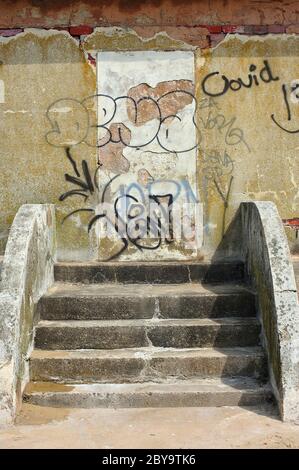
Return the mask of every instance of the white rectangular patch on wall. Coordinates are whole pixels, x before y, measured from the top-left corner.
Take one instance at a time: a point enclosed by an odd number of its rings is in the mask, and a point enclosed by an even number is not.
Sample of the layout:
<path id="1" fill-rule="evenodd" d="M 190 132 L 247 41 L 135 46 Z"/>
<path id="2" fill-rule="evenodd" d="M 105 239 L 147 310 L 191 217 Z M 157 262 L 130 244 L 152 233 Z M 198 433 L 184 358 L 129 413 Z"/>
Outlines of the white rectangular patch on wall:
<path id="1" fill-rule="evenodd" d="M 102 169 L 99 173 L 99 186 L 104 194 L 103 203 L 113 204 L 115 220 L 107 221 L 110 227 L 109 238 L 119 239 L 119 255 L 114 243 L 111 249 L 111 258 L 132 259 L 184 259 L 196 256 L 201 246 L 203 226 L 202 217 L 198 218 L 198 213 L 202 214 L 201 205 L 198 201 L 196 175 L 197 136 L 196 117 L 196 101 L 194 89 L 194 53 L 187 51 L 164 52 L 160 51 L 140 51 L 136 52 L 99 52 L 97 58 L 98 123 L 98 159 Z M 103 237 L 103 224 L 98 236 Z"/>

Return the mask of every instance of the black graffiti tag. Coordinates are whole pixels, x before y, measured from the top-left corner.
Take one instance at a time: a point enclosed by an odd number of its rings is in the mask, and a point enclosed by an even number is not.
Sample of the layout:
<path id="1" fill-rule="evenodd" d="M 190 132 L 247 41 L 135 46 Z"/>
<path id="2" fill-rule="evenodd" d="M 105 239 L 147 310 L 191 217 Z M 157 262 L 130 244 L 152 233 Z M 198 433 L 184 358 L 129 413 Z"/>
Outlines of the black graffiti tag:
<path id="1" fill-rule="evenodd" d="M 46 139 L 49 144 L 56 147 L 72 147 L 84 142 L 88 145 L 99 148 L 104 147 L 110 143 L 120 143 L 127 147 L 138 149 L 146 146 L 156 141 L 163 150 L 168 152 L 185 153 L 197 148 L 201 140 L 201 134 L 196 123 L 197 101 L 193 94 L 185 90 L 172 90 L 155 99 L 149 96 L 143 96 L 136 100 L 129 96 L 122 96 L 114 98 L 105 94 L 99 94 L 88 97 L 81 101 L 71 98 L 64 98 L 56 101 L 49 106 L 46 112 L 46 116 L 51 126 L 51 130 L 46 133 Z M 140 107 L 146 102 L 152 103 L 156 110 L 155 117 L 155 122 L 145 139 L 133 143 L 128 140 L 124 133 L 124 126 L 119 126 L 113 134 L 110 126 L 117 112 L 118 107 L 127 102 L 132 104 L 135 114 L 134 119 L 136 124 L 140 111 Z M 197 137 L 196 144 L 189 146 L 185 139 L 178 139 L 178 135 L 182 133 L 185 124 L 179 114 L 162 115 L 160 104 L 173 97 L 188 97 L 193 104 L 193 112 L 190 118 Z M 177 140 L 173 148 L 170 138 L 170 131 Z M 170 123 L 175 127 L 171 132 Z"/>
<path id="2" fill-rule="evenodd" d="M 215 86 L 219 78 L 220 71 L 213 72 L 206 75 L 201 84 L 203 92 L 208 96 L 214 97 L 218 97 L 224 95 L 230 90 L 235 92 L 240 90 L 241 88 L 245 88 L 249 89 L 253 86 L 259 86 L 261 82 L 268 83 L 279 80 L 279 77 L 273 75 L 269 62 L 266 60 L 263 61 L 264 67 L 260 71 L 260 72 L 256 74 L 257 67 L 254 63 L 249 66 L 249 71 L 247 79 L 249 81 L 245 82 L 242 78 L 232 79 L 228 79 L 225 75 L 221 75 L 221 80 L 216 91 L 211 91 L 211 84 Z"/>
<path id="3" fill-rule="evenodd" d="M 287 86 L 286 84 L 282 84 L 282 88 L 281 86 L 283 97 L 284 103 L 286 110 L 287 116 L 287 120 L 288 122 L 292 121 L 292 117 L 291 108 L 289 102 Z M 290 134 L 295 134 L 299 132 L 299 128 L 297 129 L 292 129 L 285 127 L 281 124 L 279 123 L 274 114 L 271 114 L 271 118 L 274 123 L 282 130 Z M 298 104 L 298 95 L 297 97 L 299 85 L 295 83 L 295 85 L 291 87 L 291 95 L 296 98 Z"/>
<path id="4" fill-rule="evenodd" d="M 132 183 L 126 188 L 121 187 L 113 202 L 114 212 L 113 219 L 106 210 L 99 213 L 92 207 L 84 207 L 72 211 L 63 218 L 62 224 L 70 217 L 81 212 L 87 212 L 91 215 L 87 229 L 89 233 L 97 221 L 103 218 L 119 237 L 123 245 L 117 253 L 105 260 L 110 261 L 120 256 L 128 247 L 130 243 L 140 250 L 157 250 L 161 245 L 163 238 L 168 245 L 174 242 L 172 212 L 174 203 L 183 190 L 187 201 L 194 204 L 198 202 L 187 180 L 178 181 L 172 180 L 155 180 L 147 184 L 147 194 L 142 186 L 137 183 Z M 75 186 L 58 197 L 61 202 L 70 197 L 82 197 L 85 203 L 95 193 L 102 204 L 106 203 L 106 194 L 114 181 L 121 175 L 112 176 L 101 192 L 96 176 L 100 168 L 99 165 L 92 176 L 87 162 L 82 159 L 80 170 L 71 153 L 71 148 L 65 148 L 66 155 L 71 164 L 74 175 L 65 173 L 65 180 Z M 156 192 L 158 183 L 171 183 L 173 187 L 172 191 L 167 193 Z M 145 237 L 155 238 L 155 242 L 151 245 L 141 240 Z M 148 215 L 146 211 L 146 197 L 148 197 L 152 209 Z M 120 204 L 125 199 L 125 215 L 121 209 Z M 160 215 L 155 214 L 155 206 Z M 133 192 L 137 189 L 139 197 Z M 163 226 L 165 220 L 167 225 Z"/>

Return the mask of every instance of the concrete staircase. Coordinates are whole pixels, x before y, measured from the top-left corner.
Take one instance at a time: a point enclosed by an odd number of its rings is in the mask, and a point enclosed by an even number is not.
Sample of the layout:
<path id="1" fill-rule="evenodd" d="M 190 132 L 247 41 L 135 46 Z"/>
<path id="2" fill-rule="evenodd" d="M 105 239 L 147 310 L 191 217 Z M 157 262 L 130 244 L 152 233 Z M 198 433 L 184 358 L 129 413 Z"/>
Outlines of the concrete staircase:
<path id="1" fill-rule="evenodd" d="M 255 296 L 243 283 L 243 266 L 240 262 L 219 264 L 170 262 L 158 263 L 119 263 L 58 263 L 55 267 L 55 284 L 40 301 L 37 308 L 39 321 L 36 329 L 35 348 L 30 359 L 30 382 L 24 391 L 24 401 L 37 405 L 73 407 L 130 407 L 256 405 L 272 400 L 272 392 L 267 382 L 267 367 L 265 355 L 259 343 L 260 325 L 255 314 Z"/>

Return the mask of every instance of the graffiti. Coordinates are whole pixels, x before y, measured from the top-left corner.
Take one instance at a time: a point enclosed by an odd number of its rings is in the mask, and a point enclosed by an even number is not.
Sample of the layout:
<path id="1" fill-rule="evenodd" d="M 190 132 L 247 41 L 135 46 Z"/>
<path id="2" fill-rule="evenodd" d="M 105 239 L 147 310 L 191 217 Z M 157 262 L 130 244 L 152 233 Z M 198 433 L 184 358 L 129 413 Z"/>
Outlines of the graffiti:
<path id="1" fill-rule="evenodd" d="M 199 118 L 203 125 L 204 129 L 211 129 L 216 128 L 221 134 L 224 128 L 225 130 L 225 143 L 228 145 L 237 145 L 242 141 L 250 152 L 250 148 L 244 138 L 244 132 L 239 128 L 233 127 L 237 117 L 232 117 L 228 122 L 223 114 L 212 115 L 214 114 L 210 111 L 208 116 L 206 120 Z"/>
<path id="2" fill-rule="evenodd" d="M 70 148 L 66 148 L 65 151 L 66 156 L 70 163 L 75 174 L 75 176 L 67 173 L 65 175 L 65 180 L 75 186 L 75 188 L 67 191 L 60 195 L 59 201 L 63 201 L 70 197 L 78 196 L 83 198 L 85 203 L 90 196 L 99 191 L 99 187 L 97 181 L 97 174 L 100 168 L 98 166 L 92 177 L 87 161 L 82 159 L 81 165 L 82 171 L 80 172 L 76 163 L 71 154 Z M 73 211 L 68 214 L 62 219 L 62 225 L 68 218 L 77 213 L 83 212 L 87 212 L 94 213 L 96 209 L 90 208 L 81 208 Z"/>
<path id="3" fill-rule="evenodd" d="M 162 243 L 169 245 L 179 239 L 189 246 L 202 243 L 196 233 L 196 226 L 202 228 L 202 220 L 196 224 L 198 210 L 193 211 L 193 207 L 199 204 L 188 180 L 190 169 L 195 167 L 195 151 L 199 144 L 201 135 L 196 123 L 197 101 L 194 95 L 194 83 L 190 80 L 183 79 L 157 82 L 154 87 L 142 82 L 134 86 L 134 81 L 125 81 L 115 96 L 111 96 L 109 81 L 101 89 L 101 93 L 87 97 L 81 101 L 71 98 L 64 98 L 57 100 L 48 107 L 46 114 L 50 127 L 45 136 L 48 143 L 54 147 L 63 148 L 72 171 L 65 174 L 65 180 L 72 187 L 61 194 L 58 200 L 63 201 L 69 198 L 83 198 L 84 206 L 69 213 L 63 218 L 62 224 L 70 217 L 83 213 L 90 215 L 87 225 L 88 232 L 94 229 L 100 238 L 119 239 L 122 245 L 118 251 L 107 259 L 111 260 L 119 256 L 131 245 L 141 251 L 158 249 Z M 78 164 L 72 150 L 76 145 L 83 144 L 97 149 L 97 169 L 92 173 L 86 160 L 82 159 Z M 102 170 L 100 179 L 98 172 Z"/>
<path id="4" fill-rule="evenodd" d="M 214 97 L 206 97 L 199 101 L 198 106 L 201 111 L 200 120 L 205 130 L 205 135 L 210 131 L 215 131 L 221 135 L 223 140 L 222 150 L 216 149 L 205 149 L 201 151 L 201 158 L 203 175 L 204 179 L 208 184 L 211 191 L 215 191 L 220 198 L 223 205 L 223 211 L 221 227 L 222 236 L 224 235 L 226 224 L 226 215 L 229 204 L 229 200 L 231 192 L 233 180 L 234 162 L 230 155 L 230 151 L 226 149 L 226 145 L 243 143 L 250 152 L 250 148 L 244 138 L 244 132 L 239 128 L 234 128 L 230 127 L 231 134 L 221 132 L 223 128 L 231 126 L 236 121 L 235 117 L 227 121 L 225 117 L 221 112 L 219 103 Z M 231 141 L 227 138 L 230 136 L 238 136 L 238 140 Z"/>
<path id="5" fill-rule="evenodd" d="M 199 103 L 199 109 L 201 110 L 207 108 L 209 109 L 207 117 L 199 116 L 199 119 L 202 125 L 204 130 L 209 130 L 216 129 L 220 134 L 224 135 L 225 144 L 230 145 L 238 145 L 239 143 L 243 143 L 250 153 L 250 147 L 245 139 L 243 130 L 238 127 L 233 127 L 237 119 L 235 116 L 234 116 L 228 120 L 226 118 L 223 114 L 219 112 L 219 105 L 214 98 L 203 98 Z"/>
<path id="6" fill-rule="evenodd" d="M 257 66 L 253 63 L 249 67 L 248 82 L 246 83 L 241 78 L 229 80 L 225 75 L 221 75 L 221 79 L 223 83 L 220 91 L 213 92 L 208 90 L 207 85 L 208 82 L 214 83 L 214 79 L 219 77 L 219 72 L 213 72 L 205 76 L 201 84 L 204 94 L 212 98 L 215 97 L 219 97 L 227 93 L 229 89 L 233 91 L 237 91 L 244 87 L 249 89 L 254 85 L 259 86 L 261 82 L 266 83 L 276 82 L 280 80 L 279 76 L 274 76 L 268 61 L 264 60 L 263 62 L 264 66 L 259 72 L 258 74 L 252 73 L 257 70 Z M 229 145 L 233 145 L 242 141 L 244 142 L 242 130 L 238 129 L 233 129 L 231 128 L 237 118 L 233 118 L 227 123 L 224 116 L 220 114 L 213 116 L 209 115 L 205 122 L 200 118 L 205 129 L 210 129 L 217 127 L 220 131 L 224 128 L 228 127 L 228 132 L 226 135 L 226 143 Z M 298 103 L 299 97 L 299 83 L 297 80 L 293 80 L 288 91 L 288 87 L 285 83 L 281 85 L 281 89 L 286 113 L 286 118 L 289 123 L 292 119 L 292 115 L 289 100 L 293 103 Z M 290 134 L 295 134 L 299 132 L 299 128 L 293 129 L 286 127 L 279 122 L 272 112 L 271 117 L 272 121 L 282 130 Z M 247 144 L 245 143 L 248 149 L 250 150 Z"/>
<path id="7" fill-rule="evenodd" d="M 297 79 L 291 81 L 290 99 L 292 103 L 297 104 L 299 103 L 299 90 L 298 92 L 299 86 L 299 80 Z"/>
<path id="8" fill-rule="evenodd" d="M 270 83 L 279 80 L 278 76 L 274 77 L 272 72 L 268 60 L 263 61 L 264 66 L 258 74 L 252 73 L 257 70 L 257 66 L 254 64 L 249 65 L 249 71 L 246 83 L 242 78 L 232 79 L 228 79 L 225 75 L 221 75 L 221 79 L 220 88 L 216 91 L 212 91 L 208 87 L 208 82 L 216 83 L 219 81 L 214 79 L 218 79 L 220 72 L 218 71 L 207 74 L 203 80 L 201 85 L 203 91 L 207 96 L 216 97 L 222 96 L 228 92 L 228 90 L 239 91 L 243 87 L 249 89 L 253 86 L 260 86 L 260 80 L 264 83 Z"/>
<path id="9" fill-rule="evenodd" d="M 204 164 L 203 171 L 204 177 L 207 181 L 212 182 L 216 191 L 220 197 L 223 203 L 222 232 L 222 237 L 225 233 L 226 221 L 226 213 L 228 208 L 233 178 L 232 174 L 234 169 L 234 162 L 225 150 L 221 154 L 221 151 L 213 150 L 208 153 L 203 153 L 203 160 Z M 227 185 L 227 190 L 222 190 L 223 178 L 227 178 L 228 176 L 229 178 Z"/>
<path id="10" fill-rule="evenodd" d="M 217 190 L 217 191 L 221 198 L 223 202 L 224 207 L 222 221 L 222 236 L 223 236 L 225 232 L 226 222 L 226 214 L 228 207 L 229 198 L 231 190 L 233 180 L 233 176 L 231 176 L 228 184 L 228 188 L 225 194 L 219 186 L 219 184 L 215 178 L 213 182 Z"/>
<path id="11" fill-rule="evenodd" d="M 234 166 L 234 162 L 225 150 L 222 155 L 218 150 L 213 150 L 209 152 L 204 152 L 202 153 L 204 168 L 203 166 L 204 177 L 208 180 L 213 180 L 220 177 L 224 176 L 229 175 L 233 172 Z"/>
<path id="12" fill-rule="evenodd" d="M 122 246 L 118 252 L 105 261 L 109 261 L 118 257 L 132 244 L 140 251 L 158 249 L 163 241 L 170 245 L 176 238 L 183 239 L 187 244 L 198 243 L 200 237 L 196 236 L 196 222 L 199 216 L 196 212 L 197 199 L 188 181 L 162 180 L 145 179 L 144 171 L 138 174 L 142 184 L 135 182 L 128 185 L 120 185 L 114 194 L 112 203 L 107 202 L 106 198 L 109 191 L 111 191 L 112 184 L 120 175 L 116 175 L 110 179 L 101 191 L 97 182 L 97 173 L 100 167 L 97 168 L 92 176 L 86 161 L 82 159 L 81 166 L 82 170 L 79 170 L 71 154 L 71 150 L 68 147 L 65 151 L 75 175 L 65 174 L 65 180 L 76 187 L 64 193 L 58 199 L 62 201 L 69 197 L 79 196 L 84 198 L 84 202 L 97 191 L 100 202 L 96 209 L 91 207 L 84 207 L 73 211 L 66 215 L 62 221 L 62 224 L 70 217 L 81 212 L 89 212 L 91 216 L 87 227 L 89 232 L 96 223 L 102 219 L 108 228 L 109 237 L 115 235 L 122 241 Z M 186 202 L 183 206 L 175 204 L 182 192 Z"/>
<path id="13" fill-rule="evenodd" d="M 115 231 L 122 241 L 123 245 L 117 253 L 108 259 L 110 260 L 116 258 L 127 249 L 130 243 L 136 247 L 139 251 L 148 250 L 156 250 L 161 246 L 163 235 L 163 230 L 162 215 L 166 219 L 168 231 L 164 229 L 164 238 L 166 243 L 170 244 L 174 242 L 173 231 L 172 211 L 173 201 L 173 196 L 171 193 L 167 194 L 149 194 L 148 197 L 151 202 L 151 210 L 147 211 L 145 196 L 143 191 L 138 184 L 133 184 L 128 188 L 121 186 L 119 192 L 121 193 L 115 198 L 113 206 L 114 210 L 114 222 L 112 222 L 112 218 L 108 216 L 107 211 L 98 214 L 91 220 L 88 228 L 91 229 L 93 224 L 99 219 L 104 218 Z M 152 245 L 145 242 L 144 238 L 157 239 Z M 140 194 L 140 198 L 136 197 L 132 193 L 134 189 Z M 166 211 L 163 205 L 163 200 L 166 201 Z M 106 201 L 102 197 L 102 204 Z M 107 185 L 111 184 L 111 179 Z"/>
<path id="14" fill-rule="evenodd" d="M 62 194 L 59 198 L 60 201 L 64 201 L 66 199 L 71 196 L 82 196 L 86 202 L 89 194 L 93 194 L 96 188 L 98 189 L 96 178 L 99 167 L 97 169 L 93 177 L 91 176 L 87 161 L 83 159 L 81 164 L 83 176 L 82 177 L 78 169 L 77 165 L 75 161 L 71 155 L 70 148 L 66 148 L 65 152 L 71 164 L 76 176 L 65 174 L 65 180 L 78 187 Z"/>
<path id="15" fill-rule="evenodd" d="M 222 232 L 222 236 L 224 235 L 226 224 L 226 213 L 228 208 L 230 195 L 233 179 L 232 175 L 234 168 L 234 162 L 228 154 L 225 149 L 223 153 L 216 150 L 214 150 L 207 153 L 203 153 L 203 160 L 205 164 L 203 171 L 204 177 L 207 181 L 212 182 L 216 191 L 220 197 L 223 203 Z M 225 180 L 229 177 L 227 184 L 228 189 L 224 191 L 221 188 L 223 184 L 226 184 Z"/>
<path id="16" fill-rule="evenodd" d="M 99 94 L 88 97 L 81 101 L 71 98 L 63 98 L 52 103 L 47 110 L 46 115 L 52 129 L 46 133 L 46 139 L 49 144 L 58 147 L 71 147 L 84 142 L 90 146 L 94 146 L 100 149 L 110 144 L 118 146 L 117 151 L 121 153 L 124 147 L 139 149 L 145 147 L 154 142 L 158 143 L 162 150 L 169 152 L 186 153 L 198 147 L 199 140 L 190 146 L 181 136 L 186 129 L 194 127 L 197 131 L 198 139 L 200 135 L 195 119 L 197 108 L 197 101 L 192 92 L 193 84 L 187 80 L 162 82 L 155 88 L 150 87 L 146 84 L 142 84 L 129 90 L 127 95 L 114 98 L 105 94 Z M 111 122 L 124 108 L 128 117 L 127 122 Z M 190 104 L 191 110 L 183 115 L 178 112 Z M 96 123 L 96 108 L 98 121 Z M 181 89 L 177 88 L 179 82 Z"/>
<path id="17" fill-rule="evenodd" d="M 88 215 L 87 232 L 94 231 L 101 238 L 107 228 L 121 243 L 101 245 L 117 249 L 111 258 L 111 251 L 104 256 L 111 260 L 130 248 L 142 251 L 157 250 L 163 243 L 173 246 L 176 235 L 176 219 L 186 220 L 186 224 L 193 227 L 186 239 L 195 239 L 194 215 L 184 214 L 176 217 L 175 206 L 185 204 L 196 205 L 198 201 L 195 194 L 196 172 L 200 168 L 202 188 L 206 214 L 205 222 L 207 229 L 224 234 L 229 217 L 235 208 L 229 209 L 235 193 L 262 191 L 272 184 L 266 171 L 258 172 L 259 184 L 254 184 L 254 165 L 262 151 L 257 145 L 262 142 L 266 150 L 279 148 L 273 136 L 273 145 L 268 143 L 263 127 L 263 120 L 267 119 L 272 130 L 278 127 L 276 134 L 281 135 L 281 131 L 291 134 L 299 134 L 299 124 L 296 120 L 294 105 L 299 99 L 299 83 L 282 78 L 283 70 L 276 67 L 275 58 L 266 60 L 262 59 L 245 59 L 239 69 L 233 58 L 232 68 L 235 72 L 210 67 L 208 75 L 203 75 L 197 90 L 203 98 L 197 100 L 191 73 L 174 73 L 169 76 L 177 79 L 167 81 L 168 75 L 158 73 L 156 68 L 150 76 L 148 70 L 134 76 L 135 65 L 141 69 L 139 60 L 132 60 L 132 74 L 123 73 L 120 62 L 109 79 L 110 64 L 106 69 L 98 79 L 98 94 L 83 99 L 63 98 L 52 103 L 47 110 L 48 128 L 46 138 L 50 145 L 64 149 L 71 169 L 65 174 L 65 181 L 71 186 L 61 191 L 60 201 L 68 201 L 71 197 L 82 201 L 82 207 L 66 215 L 62 222 L 82 211 Z M 95 172 L 88 167 L 87 160 L 74 158 L 73 148 L 82 143 L 93 148 L 99 165 Z M 276 91 L 279 102 L 273 102 L 276 110 L 262 109 L 263 99 L 270 91 Z M 247 128 L 245 107 L 240 104 L 240 112 L 232 110 L 246 94 L 246 105 L 252 119 Z M 284 225 L 294 230 L 298 238 L 299 218 L 283 220 Z M 248 172 L 248 185 L 243 176 L 237 175 L 236 170 Z M 187 153 L 197 149 L 200 159 L 196 161 L 196 153 Z M 234 98 L 225 108 L 224 100 Z M 253 96 L 256 102 L 248 104 Z M 256 124 L 254 118 L 255 105 L 256 109 Z M 255 150 L 258 154 L 250 157 Z"/>
<path id="18" fill-rule="evenodd" d="M 131 244 L 141 251 L 146 250 L 155 250 L 159 248 L 163 240 L 167 245 L 171 244 L 177 239 L 183 240 L 187 248 L 195 244 L 198 249 L 201 245 L 197 231 L 200 227 L 198 214 L 195 212 L 198 208 L 198 202 L 187 180 L 178 181 L 170 180 L 155 180 L 149 182 L 145 187 L 133 182 L 129 185 L 120 185 L 114 197 L 114 223 L 111 219 L 111 209 L 109 218 L 104 211 L 94 217 L 89 226 L 89 229 L 96 220 L 105 218 L 109 225 L 121 239 L 123 245 L 113 258 L 118 257 Z M 181 192 L 185 193 L 186 203 L 182 205 L 176 202 Z M 101 203 L 105 203 L 103 196 Z M 103 208 L 107 209 L 107 203 Z"/>
<path id="19" fill-rule="evenodd" d="M 289 102 L 287 86 L 286 84 L 282 84 L 281 88 L 283 96 L 284 103 L 286 110 L 287 117 L 287 121 L 290 122 L 292 119 L 292 115 L 290 106 Z M 275 114 L 271 114 L 271 118 L 274 123 L 281 129 L 286 132 L 290 134 L 294 134 L 299 132 L 299 128 L 297 129 L 290 129 L 285 127 L 277 121 L 277 120 L 274 115 Z M 291 86 L 290 93 L 290 95 L 291 101 L 297 103 L 299 98 L 297 89 L 299 88 L 299 84 L 295 83 Z"/>

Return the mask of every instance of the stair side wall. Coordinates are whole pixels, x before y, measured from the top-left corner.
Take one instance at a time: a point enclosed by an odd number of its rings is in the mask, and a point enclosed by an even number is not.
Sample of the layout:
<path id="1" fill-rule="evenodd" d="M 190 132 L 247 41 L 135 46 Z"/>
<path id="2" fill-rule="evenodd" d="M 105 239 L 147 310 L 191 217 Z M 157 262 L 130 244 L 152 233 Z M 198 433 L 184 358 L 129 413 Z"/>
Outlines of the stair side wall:
<path id="1" fill-rule="evenodd" d="M 32 349 L 34 336 L 34 326 L 37 320 L 34 314 L 37 301 L 54 281 L 54 264 L 56 248 L 55 210 L 54 205 L 24 204 L 19 210 L 15 218 L 10 231 L 3 262 L 0 289 L 0 424 L 7 424 L 13 421 L 21 402 L 22 391 L 28 380 L 28 359 Z"/>
<path id="2" fill-rule="evenodd" d="M 218 248 L 219 252 L 223 254 L 225 249 L 228 255 L 238 256 L 245 261 L 246 276 L 250 285 L 254 288 L 256 295 L 257 310 L 262 324 L 262 335 L 261 339 L 267 352 L 270 378 L 283 421 L 295 421 L 299 419 L 299 311 L 297 291 L 293 267 L 284 227 L 275 204 L 269 201 L 261 202 L 246 202 L 242 203 L 221 244 Z"/>

